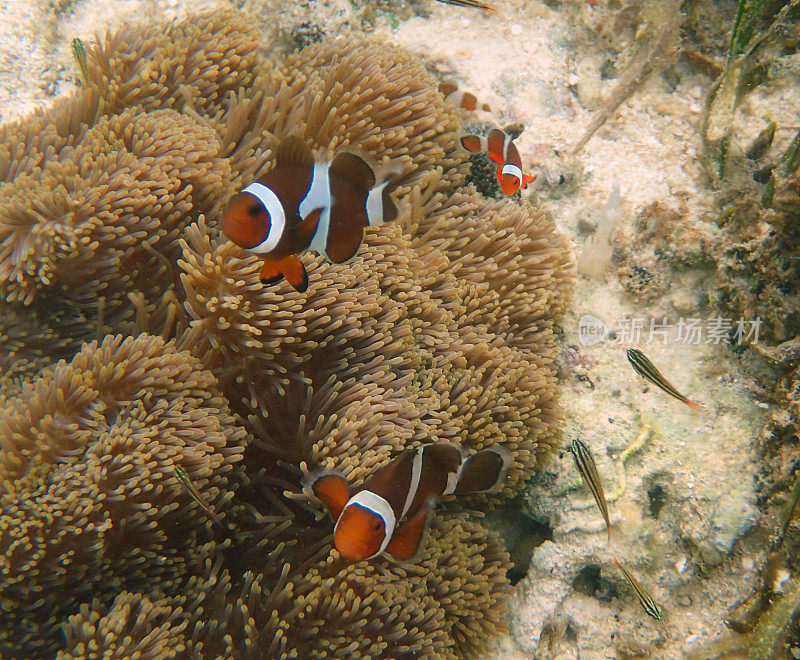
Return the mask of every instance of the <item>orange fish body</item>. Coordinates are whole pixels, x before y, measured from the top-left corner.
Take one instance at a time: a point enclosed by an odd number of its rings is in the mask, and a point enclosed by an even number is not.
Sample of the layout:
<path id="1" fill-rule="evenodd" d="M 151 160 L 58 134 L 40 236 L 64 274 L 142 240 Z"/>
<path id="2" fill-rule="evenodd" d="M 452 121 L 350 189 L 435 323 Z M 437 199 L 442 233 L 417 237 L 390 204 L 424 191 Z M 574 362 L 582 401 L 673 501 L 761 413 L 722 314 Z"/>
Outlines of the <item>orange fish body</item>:
<path id="1" fill-rule="evenodd" d="M 397 218 L 397 209 L 389 194 L 400 184 L 398 179 L 390 176 L 377 186 L 373 168 L 359 156 L 351 153 L 339 153 L 329 162 L 316 162 L 309 147 L 298 137 L 290 137 L 277 147 L 275 167 L 258 181 L 250 184 L 231 199 L 222 217 L 222 232 L 227 238 L 241 247 L 262 257 L 264 261 L 260 277 L 264 284 L 273 284 L 284 278 L 299 291 L 305 291 L 309 282 L 304 265 L 297 256 L 308 249 L 324 255 L 333 263 L 342 263 L 355 255 L 363 239 L 364 228 Z"/>
<path id="2" fill-rule="evenodd" d="M 403 451 L 394 461 L 370 477 L 361 490 L 351 496 L 346 480 L 338 474 L 327 472 L 313 476 L 308 484 L 314 493 L 327 507 L 331 516 L 335 521 L 334 544 L 341 556 L 351 561 L 371 559 L 385 552 L 401 561 L 409 560 L 418 552 L 436 500 L 445 495 L 496 490 L 502 483 L 511 463 L 510 453 L 499 447 L 482 450 L 464 460 L 460 448 L 446 443 L 437 443 Z"/>
<path id="3" fill-rule="evenodd" d="M 520 188 L 527 189 L 527 184 L 535 180 L 535 175 L 527 175 L 523 173 L 521 158 L 511 136 L 496 128 L 491 130 L 487 136 L 466 135 L 461 138 L 461 143 L 464 148 L 472 153 L 486 152 L 491 160 L 499 164 L 495 174 L 502 190 L 505 195 L 514 195 Z"/>

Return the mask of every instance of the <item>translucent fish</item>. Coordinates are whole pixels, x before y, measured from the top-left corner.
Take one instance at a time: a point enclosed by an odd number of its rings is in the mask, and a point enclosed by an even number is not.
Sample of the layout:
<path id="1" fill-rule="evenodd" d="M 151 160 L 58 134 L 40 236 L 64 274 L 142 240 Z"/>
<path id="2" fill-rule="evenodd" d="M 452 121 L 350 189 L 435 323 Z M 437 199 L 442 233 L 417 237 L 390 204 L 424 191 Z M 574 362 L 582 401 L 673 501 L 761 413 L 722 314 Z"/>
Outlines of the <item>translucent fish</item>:
<path id="1" fill-rule="evenodd" d="M 89 86 L 89 79 L 86 54 L 86 50 L 84 42 L 79 38 L 75 37 L 71 43 L 71 47 L 74 58 L 81 72 L 82 78 L 82 82 L 84 86 Z"/>
<path id="2" fill-rule="evenodd" d="M 224 528 L 227 528 L 219 515 L 211 509 L 197 489 L 189 476 L 183 468 L 176 465 L 174 469 L 175 476 L 190 495 L 211 517 L 216 523 Z"/>

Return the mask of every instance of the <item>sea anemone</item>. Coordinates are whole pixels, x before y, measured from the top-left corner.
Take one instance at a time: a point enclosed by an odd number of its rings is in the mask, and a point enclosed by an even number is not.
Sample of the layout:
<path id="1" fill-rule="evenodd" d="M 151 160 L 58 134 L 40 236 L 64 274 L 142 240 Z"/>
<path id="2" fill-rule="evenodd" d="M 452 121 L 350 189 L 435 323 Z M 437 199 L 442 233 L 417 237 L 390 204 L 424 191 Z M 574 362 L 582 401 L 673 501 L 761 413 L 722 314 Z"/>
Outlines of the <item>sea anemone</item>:
<path id="1" fill-rule="evenodd" d="M 280 63 L 263 58 L 252 22 L 236 12 L 215 12 L 172 25 L 123 29 L 87 51 L 87 87 L 0 132 L 0 172 L 5 174 L 0 215 L 0 343 L 32 338 L 14 383 L 0 392 L 0 543 L 6 559 L 0 566 L 1 645 L 10 655 L 79 657 L 91 652 L 164 657 L 454 657 L 474 655 L 502 628 L 510 562 L 500 540 L 480 523 L 480 516 L 447 502 L 436 512 L 428 540 L 414 563 L 346 563 L 331 546 L 332 525 L 300 488 L 303 471 L 325 466 L 341 471 L 355 487 L 406 447 L 438 441 L 456 442 L 469 451 L 502 444 L 514 455 L 504 493 L 515 493 L 533 468 L 557 446 L 559 415 L 554 370 L 554 327 L 566 307 L 572 276 L 568 244 L 542 212 L 521 203 L 485 201 L 463 180 L 468 166 L 455 141 L 459 120 L 419 61 L 387 43 L 330 41 L 307 47 Z M 413 172 L 414 179 L 398 191 L 399 221 L 368 230 L 356 257 L 342 265 L 303 255 L 311 279 L 307 292 L 259 283 L 260 261 L 219 236 L 220 211 L 234 190 L 271 168 L 275 146 L 289 134 L 303 137 L 321 159 L 345 148 Z M 175 478 L 175 466 L 183 467 L 223 524 L 215 525 Z M 460 503 L 479 507 L 488 497 L 477 495 Z"/>

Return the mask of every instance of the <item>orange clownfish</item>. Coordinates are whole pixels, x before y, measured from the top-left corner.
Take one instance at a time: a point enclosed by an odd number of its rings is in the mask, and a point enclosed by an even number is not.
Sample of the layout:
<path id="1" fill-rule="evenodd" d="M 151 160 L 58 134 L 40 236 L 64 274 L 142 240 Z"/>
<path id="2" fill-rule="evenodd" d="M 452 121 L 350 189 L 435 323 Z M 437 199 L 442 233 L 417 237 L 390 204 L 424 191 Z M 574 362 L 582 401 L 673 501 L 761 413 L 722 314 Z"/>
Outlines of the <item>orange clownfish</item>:
<path id="1" fill-rule="evenodd" d="M 438 85 L 438 91 L 444 95 L 447 101 L 452 102 L 456 107 L 471 111 L 475 111 L 478 106 L 478 101 L 476 96 L 470 92 L 460 90 L 456 84 L 444 82 Z M 484 111 L 491 111 L 490 106 L 486 103 L 480 104 L 480 109 Z"/>
<path id="2" fill-rule="evenodd" d="M 385 552 L 401 562 L 417 555 L 436 500 L 445 495 L 498 490 L 512 462 L 511 454 L 501 446 L 485 449 L 464 459 L 460 448 L 444 442 L 405 450 L 394 460 L 369 478 L 360 490 L 351 496 L 346 479 L 337 473 L 325 472 L 310 476 L 306 483 L 327 508 L 334 521 L 334 545 L 341 556 L 351 561 L 371 559 Z"/>
<path id="3" fill-rule="evenodd" d="M 289 137 L 276 148 L 275 167 L 256 182 L 250 184 L 231 199 L 222 217 L 222 232 L 230 240 L 239 246 L 261 257 L 264 261 L 260 276 L 262 284 L 273 284 L 284 278 L 298 291 L 306 291 L 309 277 L 298 255 L 307 250 L 316 251 L 335 263 L 345 262 L 355 255 L 362 241 L 365 227 L 393 220 L 397 217 L 397 209 L 390 195 L 401 182 L 394 171 L 378 185 L 374 170 L 364 159 L 354 153 L 340 152 L 329 162 L 315 162 L 311 149 L 299 137 Z"/>
<path id="4" fill-rule="evenodd" d="M 510 135 L 496 128 L 490 131 L 488 136 L 466 135 L 461 138 L 461 146 L 472 153 L 487 152 L 490 159 L 499 164 L 496 175 L 504 194 L 511 195 L 515 193 L 521 188 L 525 189 L 529 183 L 535 179 L 535 175 L 527 175 L 523 173 L 521 159 Z"/>

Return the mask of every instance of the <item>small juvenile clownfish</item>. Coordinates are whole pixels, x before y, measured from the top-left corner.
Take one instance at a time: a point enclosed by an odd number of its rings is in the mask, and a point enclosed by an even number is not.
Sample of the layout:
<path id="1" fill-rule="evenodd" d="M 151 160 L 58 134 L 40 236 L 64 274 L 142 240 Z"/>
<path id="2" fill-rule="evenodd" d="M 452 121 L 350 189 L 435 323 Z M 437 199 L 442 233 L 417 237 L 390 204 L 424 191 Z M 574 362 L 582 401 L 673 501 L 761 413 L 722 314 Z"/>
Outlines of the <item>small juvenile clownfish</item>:
<path id="1" fill-rule="evenodd" d="M 344 477 L 332 472 L 318 473 L 309 477 L 305 483 L 325 505 L 334 521 L 334 545 L 341 556 L 351 561 L 371 559 L 385 552 L 401 562 L 414 558 L 420 548 L 435 502 L 445 495 L 499 490 L 512 462 L 511 454 L 501 446 L 485 449 L 464 459 L 460 447 L 444 443 L 436 443 L 406 450 L 388 465 L 378 471 L 365 482 L 361 490 L 352 495 Z"/>
<path id="2" fill-rule="evenodd" d="M 289 137 L 276 148 L 275 167 L 259 180 L 247 186 L 230 200 L 222 218 L 222 232 L 230 240 L 239 246 L 261 257 L 264 261 L 260 276 L 261 283 L 274 284 L 285 278 L 297 291 L 304 292 L 308 285 L 308 275 L 298 255 L 307 250 L 319 252 L 335 263 L 345 262 L 355 255 L 362 241 L 365 227 L 377 225 L 394 220 L 399 213 L 390 195 L 404 179 L 395 170 L 378 185 L 374 170 L 364 159 L 354 153 L 340 152 L 329 162 L 315 162 L 311 149 L 299 137 Z"/>
<path id="3" fill-rule="evenodd" d="M 504 194 L 511 195 L 515 193 L 521 188 L 527 188 L 527 184 L 535 180 L 535 175 L 527 175 L 523 173 L 521 159 L 510 135 L 496 128 L 490 131 L 488 136 L 468 135 L 462 136 L 461 141 L 462 147 L 472 153 L 486 152 L 491 160 L 499 164 L 496 175 Z"/>
<path id="4" fill-rule="evenodd" d="M 459 89 L 458 86 L 452 83 L 443 82 L 438 85 L 438 91 L 444 95 L 447 101 L 452 102 L 456 107 L 471 111 L 475 111 L 478 106 L 478 102 L 477 98 L 474 94 Z M 486 103 L 480 104 L 480 109 L 484 111 L 491 111 L 490 106 Z"/>

